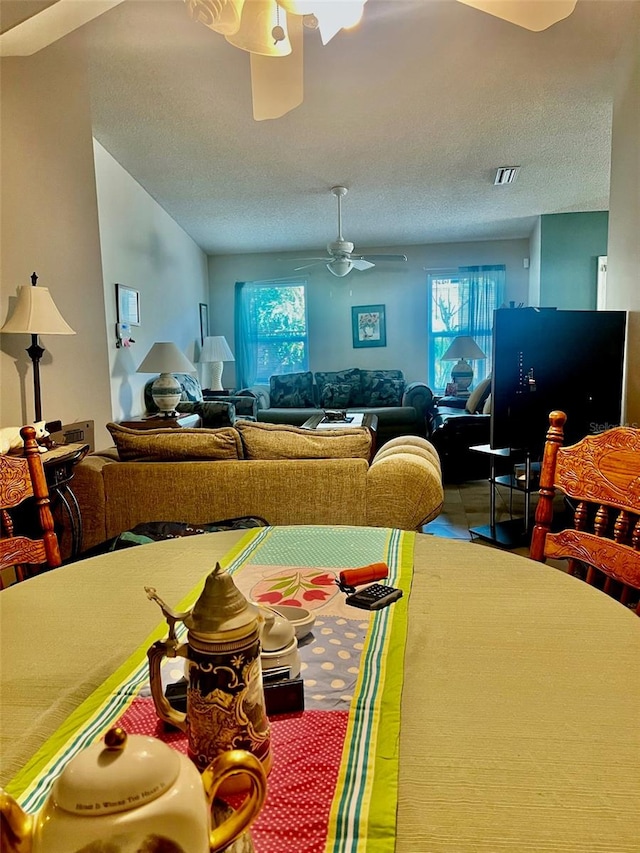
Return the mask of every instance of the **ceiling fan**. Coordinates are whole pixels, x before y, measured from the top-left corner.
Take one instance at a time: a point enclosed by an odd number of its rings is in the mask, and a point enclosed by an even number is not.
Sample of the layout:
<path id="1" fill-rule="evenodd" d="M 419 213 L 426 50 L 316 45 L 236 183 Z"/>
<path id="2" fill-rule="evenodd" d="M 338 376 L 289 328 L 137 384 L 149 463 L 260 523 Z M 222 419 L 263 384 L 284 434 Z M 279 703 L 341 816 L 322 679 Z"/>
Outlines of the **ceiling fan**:
<path id="1" fill-rule="evenodd" d="M 374 262 L 387 261 L 407 261 L 407 256 L 403 254 L 372 254 L 362 255 L 354 252 L 354 243 L 344 240 L 342 233 L 341 199 L 348 193 L 347 187 L 335 186 L 330 190 L 337 200 L 338 234 L 336 240 L 327 244 L 327 257 L 312 257 L 298 258 L 294 260 L 310 262 L 294 269 L 298 271 L 324 263 L 331 274 L 337 277 L 344 277 L 353 269 L 364 271 L 375 266 Z"/>

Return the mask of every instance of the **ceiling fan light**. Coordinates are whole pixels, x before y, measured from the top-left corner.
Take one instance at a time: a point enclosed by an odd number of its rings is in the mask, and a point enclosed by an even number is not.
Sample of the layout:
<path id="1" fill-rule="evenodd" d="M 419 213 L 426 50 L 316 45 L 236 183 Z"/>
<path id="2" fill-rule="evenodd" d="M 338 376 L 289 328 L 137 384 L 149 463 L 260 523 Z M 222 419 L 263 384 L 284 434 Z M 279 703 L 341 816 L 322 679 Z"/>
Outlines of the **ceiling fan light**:
<path id="1" fill-rule="evenodd" d="M 326 45 L 341 29 L 348 29 L 356 26 L 362 18 L 365 0 L 342 0 L 342 2 L 330 2 L 318 3 L 314 13 L 318 20 L 322 43 Z"/>
<path id="2" fill-rule="evenodd" d="M 245 0 L 185 0 L 191 17 L 195 21 L 203 24 L 216 32 L 225 35 L 236 33 L 239 29 L 243 7 Z"/>
<path id="3" fill-rule="evenodd" d="M 251 0 L 244 5 L 240 26 L 236 33 L 225 36 L 226 40 L 234 46 L 251 53 L 263 56 L 276 57 L 287 56 L 291 54 L 292 50 L 287 30 L 286 14 L 274 0 Z M 282 27 L 284 38 L 276 41 L 273 30 L 277 27 Z"/>
<path id="4" fill-rule="evenodd" d="M 344 277 L 351 271 L 353 264 L 348 258 L 337 258 L 327 263 L 327 268 L 335 277 Z"/>

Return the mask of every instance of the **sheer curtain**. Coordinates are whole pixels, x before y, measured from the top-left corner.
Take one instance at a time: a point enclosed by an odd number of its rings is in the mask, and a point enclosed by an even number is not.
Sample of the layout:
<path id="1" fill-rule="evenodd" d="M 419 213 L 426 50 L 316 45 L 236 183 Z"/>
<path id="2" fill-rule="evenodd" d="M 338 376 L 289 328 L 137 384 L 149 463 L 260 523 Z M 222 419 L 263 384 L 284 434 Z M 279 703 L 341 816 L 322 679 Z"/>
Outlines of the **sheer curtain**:
<path id="1" fill-rule="evenodd" d="M 256 286 L 246 282 L 236 282 L 235 287 L 235 334 L 236 382 L 238 388 L 247 388 L 252 386 L 256 383 L 258 352 L 258 335 L 257 314 L 254 305 Z"/>
<path id="2" fill-rule="evenodd" d="M 505 287 L 506 271 L 505 265 L 482 265 L 459 267 L 461 295 L 461 304 L 465 306 L 466 317 L 464 324 L 468 328 L 467 334 L 474 338 L 478 345 L 487 357 L 484 361 L 477 363 L 475 374 L 476 383 L 491 373 L 493 312 L 503 304 Z"/>

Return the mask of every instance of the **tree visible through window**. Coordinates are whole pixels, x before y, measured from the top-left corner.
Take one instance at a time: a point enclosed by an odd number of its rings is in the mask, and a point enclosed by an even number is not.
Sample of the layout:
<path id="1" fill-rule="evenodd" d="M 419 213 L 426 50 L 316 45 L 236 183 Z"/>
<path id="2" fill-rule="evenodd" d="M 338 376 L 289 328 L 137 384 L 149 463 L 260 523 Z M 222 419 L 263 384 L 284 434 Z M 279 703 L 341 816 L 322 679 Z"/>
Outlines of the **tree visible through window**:
<path id="1" fill-rule="evenodd" d="M 270 375 L 308 370 L 308 331 L 306 301 L 306 283 L 302 281 L 240 283 L 236 287 L 236 341 L 238 365 L 238 380 L 244 387 L 255 383 L 268 384 Z"/>
<path id="2" fill-rule="evenodd" d="M 493 265 L 461 268 L 455 271 L 428 274 L 428 339 L 429 385 L 435 393 L 442 393 L 450 380 L 453 363 L 442 358 L 453 339 L 459 335 L 470 335 L 488 358 L 473 363 L 475 385 L 491 373 L 493 311 L 501 305 L 503 300 L 505 273 L 505 265 Z"/>

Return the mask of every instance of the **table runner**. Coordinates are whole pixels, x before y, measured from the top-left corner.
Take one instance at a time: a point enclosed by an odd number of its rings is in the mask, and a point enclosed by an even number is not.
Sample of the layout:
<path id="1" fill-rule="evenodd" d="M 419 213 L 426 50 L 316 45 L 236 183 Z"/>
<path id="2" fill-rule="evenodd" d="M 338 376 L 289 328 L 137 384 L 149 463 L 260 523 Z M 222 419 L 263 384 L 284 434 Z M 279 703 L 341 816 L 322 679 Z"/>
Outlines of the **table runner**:
<path id="1" fill-rule="evenodd" d="M 316 711 L 314 702 L 327 699 L 325 694 L 309 694 L 305 680 L 307 708 L 296 727 L 310 739 L 314 729 L 326 723 L 331 730 L 344 732 L 339 762 L 328 761 L 324 778 L 319 773 L 316 780 L 323 785 L 338 781 L 327 804 L 327 816 L 307 851 L 385 853 L 394 849 L 397 792 L 399 724 L 408 595 L 412 577 L 414 534 L 384 529 L 298 527 L 294 528 L 263 528 L 247 533 L 222 562 L 242 590 L 256 599 L 273 603 L 274 576 L 279 589 L 291 596 L 291 579 L 295 577 L 300 603 L 322 616 L 315 625 L 325 625 L 331 617 L 336 624 L 350 620 L 365 629 L 360 658 L 352 696 L 340 697 L 347 710 Z M 142 703 L 147 681 L 146 649 L 167 631 L 163 622 L 122 666 L 70 716 L 64 725 L 50 738 L 7 788 L 30 813 L 39 810 L 61 768 L 73 755 L 104 734 L 108 727 Z M 374 614 L 346 607 L 332 580 L 341 569 L 385 560 L 389 567 L 388 583 L 403 589 L 406 595 L 392 606 Z M 269 781 L 269 796 L 254 832 L 257 853 L 282 853 L 302 849 L 299 845 L 285 848 L 282 836 L 273 846 L 261 837 L 260 822 L 267 828 L 284 802 L 274 773 Z M 293 722 L 285 718 L 273 719 L 274 743 L 289 744 Z M 288 804 L 290 824 L 294 827 L 308 821 L 308 800 Z M 191 608 L 203 587 L 200 583 L 176 608 L 183 610 Z M 337 714 L 332 722 L 318 714 Z M 320 632 L 332 634 L 334 628 L 322 627 Z M 162 731 L 152 730 L 148 733 L 162 737 Z M 304 646 L 300 654 L 306 667 Z M 289 578 L 289 585 L 284 587 L 282 578 Z M 280 603 L 294 603 L 289 596 Z M 333 637 L 328 642 L 341 642 Z"/>

